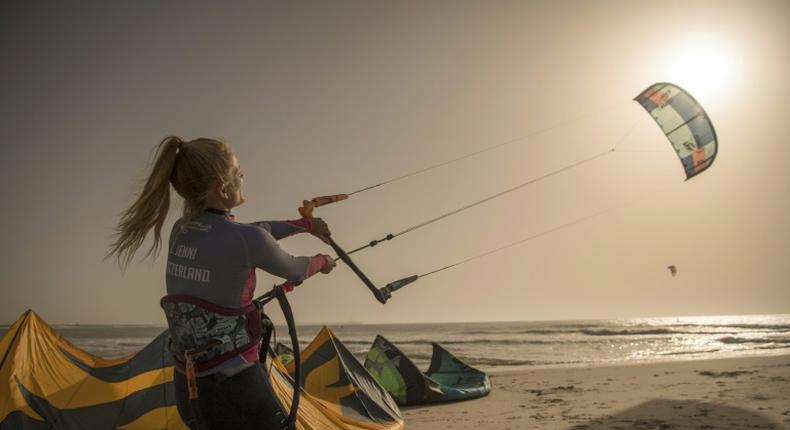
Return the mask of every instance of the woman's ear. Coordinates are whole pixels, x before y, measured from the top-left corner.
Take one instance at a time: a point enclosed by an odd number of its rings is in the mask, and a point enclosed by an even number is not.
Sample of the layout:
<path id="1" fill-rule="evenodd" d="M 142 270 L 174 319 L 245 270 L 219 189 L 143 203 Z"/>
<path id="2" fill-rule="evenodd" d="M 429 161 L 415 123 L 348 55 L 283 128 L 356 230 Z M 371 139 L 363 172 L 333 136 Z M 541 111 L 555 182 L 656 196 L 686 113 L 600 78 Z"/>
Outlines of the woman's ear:
<path id="1" fill-rule="evenodd" d="M 223 199 L 227 199 L 229 196 L 227 189 L 227 184 L 221 182 L 217 184 L 215 189 L 218 195 Z"/>

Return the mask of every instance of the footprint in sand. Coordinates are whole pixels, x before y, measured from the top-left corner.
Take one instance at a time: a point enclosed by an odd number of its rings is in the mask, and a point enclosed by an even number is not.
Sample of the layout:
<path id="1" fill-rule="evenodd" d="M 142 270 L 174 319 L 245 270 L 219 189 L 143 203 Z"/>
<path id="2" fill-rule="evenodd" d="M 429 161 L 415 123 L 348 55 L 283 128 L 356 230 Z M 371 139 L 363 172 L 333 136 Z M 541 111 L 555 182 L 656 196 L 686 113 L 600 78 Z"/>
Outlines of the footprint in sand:
<path id="1" fill-rule="evenodd" d="M 698 408 L 698 414 L 694 416 L 701 417 L 706 417 L 710 414 L 711 410 L 709 409 L 704 408 L 700 408 L 699 410 Z"/>
<path id="2" fill-rule="evenodd" d="M 750 374 L 757 373 L 757 371 L 727 371 L 721 372 L 705 371 L 701 371 L 697 370 L 696 372 L 700 375 L 714 378 L 718 378 L 723 377 L 732 378 L 744 375 Z"/>
<path id="3" fill-rule="evenodd" d="M 632 421 L 632 427 L 636 429 L 653 430 L 662 430 L 669 429 L 672 427 L 664 421 L 659 419 L 651 419 L 649 420 L 643 419 Z"/>

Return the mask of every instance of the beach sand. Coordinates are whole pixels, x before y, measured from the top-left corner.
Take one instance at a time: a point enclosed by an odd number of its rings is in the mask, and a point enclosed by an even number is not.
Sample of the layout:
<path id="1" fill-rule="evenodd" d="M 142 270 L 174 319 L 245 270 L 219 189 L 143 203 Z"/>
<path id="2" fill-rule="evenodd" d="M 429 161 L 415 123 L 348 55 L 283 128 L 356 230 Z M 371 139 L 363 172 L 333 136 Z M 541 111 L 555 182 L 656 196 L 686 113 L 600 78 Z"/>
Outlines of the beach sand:
<path id="1" fill-rule="evenodd" d="M 781 356 L 740 358 L 598 367 L 529 370 L 517 372 L 491 374 L 492 390 L 488 397 L 458 403 L 402 408 L 408 430 L 465 429 L 678 429 L 790 429 L 790 355 Z"/>

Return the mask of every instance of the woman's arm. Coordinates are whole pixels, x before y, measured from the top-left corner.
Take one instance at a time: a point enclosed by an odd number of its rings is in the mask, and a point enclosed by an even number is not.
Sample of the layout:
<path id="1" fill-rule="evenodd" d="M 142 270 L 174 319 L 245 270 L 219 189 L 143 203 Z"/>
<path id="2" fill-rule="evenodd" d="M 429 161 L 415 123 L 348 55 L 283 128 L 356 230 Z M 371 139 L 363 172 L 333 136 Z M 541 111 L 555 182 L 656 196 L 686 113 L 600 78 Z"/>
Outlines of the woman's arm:
<path id="1" fill-rule="evenodd" d="M 308 232 L 312 229 L 312 224 L 309 219 L 303 218 L 298 220 L 278 221 L 262 221 L 250 223 L 250 224 L 264 229 L 272 235 L 275 240 L 280 240 L 298 233 Z"/>
<path id="2" fill-rule="evenodd" d="M 263 221 L 250 224 L 263 228 L 273 236 L 275 240 L 279 240 L 297 233 L 307 232 L 326 242 L 331 233 L 326 223 L 320 218 L 302 218 L 297 220 L 283 221 Z"/>
<path id="3" fill-rule="evenodd" d="M 318 272 L 323 270 L 333 261 L 325 255 L 318 255 L 311 257 L 303 256 L 297 257 L 293 256 L 281 249 L 274 236 L 263 227 L 248 225 L 243 231 L 242 235 L 245 243 L 249 264 L 254 267 L 259 268 L 276 276 L 295 282 L 302 281 Z"/>

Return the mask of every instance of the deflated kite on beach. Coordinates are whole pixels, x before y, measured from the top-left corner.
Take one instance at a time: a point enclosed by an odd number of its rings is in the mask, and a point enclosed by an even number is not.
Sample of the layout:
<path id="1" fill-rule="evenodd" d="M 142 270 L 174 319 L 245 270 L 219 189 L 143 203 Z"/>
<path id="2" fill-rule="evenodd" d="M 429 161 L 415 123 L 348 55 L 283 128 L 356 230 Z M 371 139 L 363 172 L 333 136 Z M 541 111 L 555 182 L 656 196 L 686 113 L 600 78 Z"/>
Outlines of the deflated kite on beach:
<path id="1" fill-rule="evenodd" d="M 471 399 L 488 395 L 491 389 L 490 381 L 487 374 L 467 365 L 436 343 L 433 343 L 433 353 L 428 372 L 422 373 L 413 362 L 383 336 L 378 335 L 367 355 L 364 366 L 374 377 L 395 399 L 399 405 L 414 405 Z"/>
<path id="2" fill-rule="evenodd" d="M 103 359 L 81 350 L 60 336 L 35 313 L 28 310 L 9 328 L 0 341 L 0 429 L 95 429 L 186 429 L 176 409 L 173 381 L 174 366 L 168 347 L 169 335 L 166 330 L 138 353 L 117 359 Z M 403 420 L 396 406 L 377 408 L 389 395 L 381 388 L 369 383 L 372 379 L 357 361 L 358 368 L 345 365 L 345 358 L 324 363 L 322 372 L 314 373 L 309 386 L 317 389 L 315 397 L 307 390 L 302 392 L 296 428 L 306 430 L 403 430 Z M 271 362 L 270 380 L 277 396 L 287 410 L 290 406 L 293 390 L 293 382 L 281 362 L 277 358 Z M 320 384 L 313 378 L 321 374 Z"/>
<path id="3" fill-rule="evenodd" d="M 7 330 L 0 343 L 0 428 L 5 429 L 163 429 L 186 429 L 176 409 L 171 355 L 167 348 L 168 335 L 164 332 L 143 349 L 132 356 L 109 360 L 84 352 L 60 336 L 35 313 L 28 310 Z"/>
<path id="4" fill-rule="evenodd" d="M 318 402 L 341 417 L 344 423 L 362 426 L 369 426 L 371 421 L 381 426 L 376 428 L 403 428 L 403 421 L 396 403 L 387 391 L 368 372 L 335 335 L 325 325 L 314 339 L 301 353 L 301 365 L 304 379 L 303 384 L 305 391 L 309 392 Z M 294 364 L 292 360 L 286 367 L 291 373 L 294 369 Z"/>

